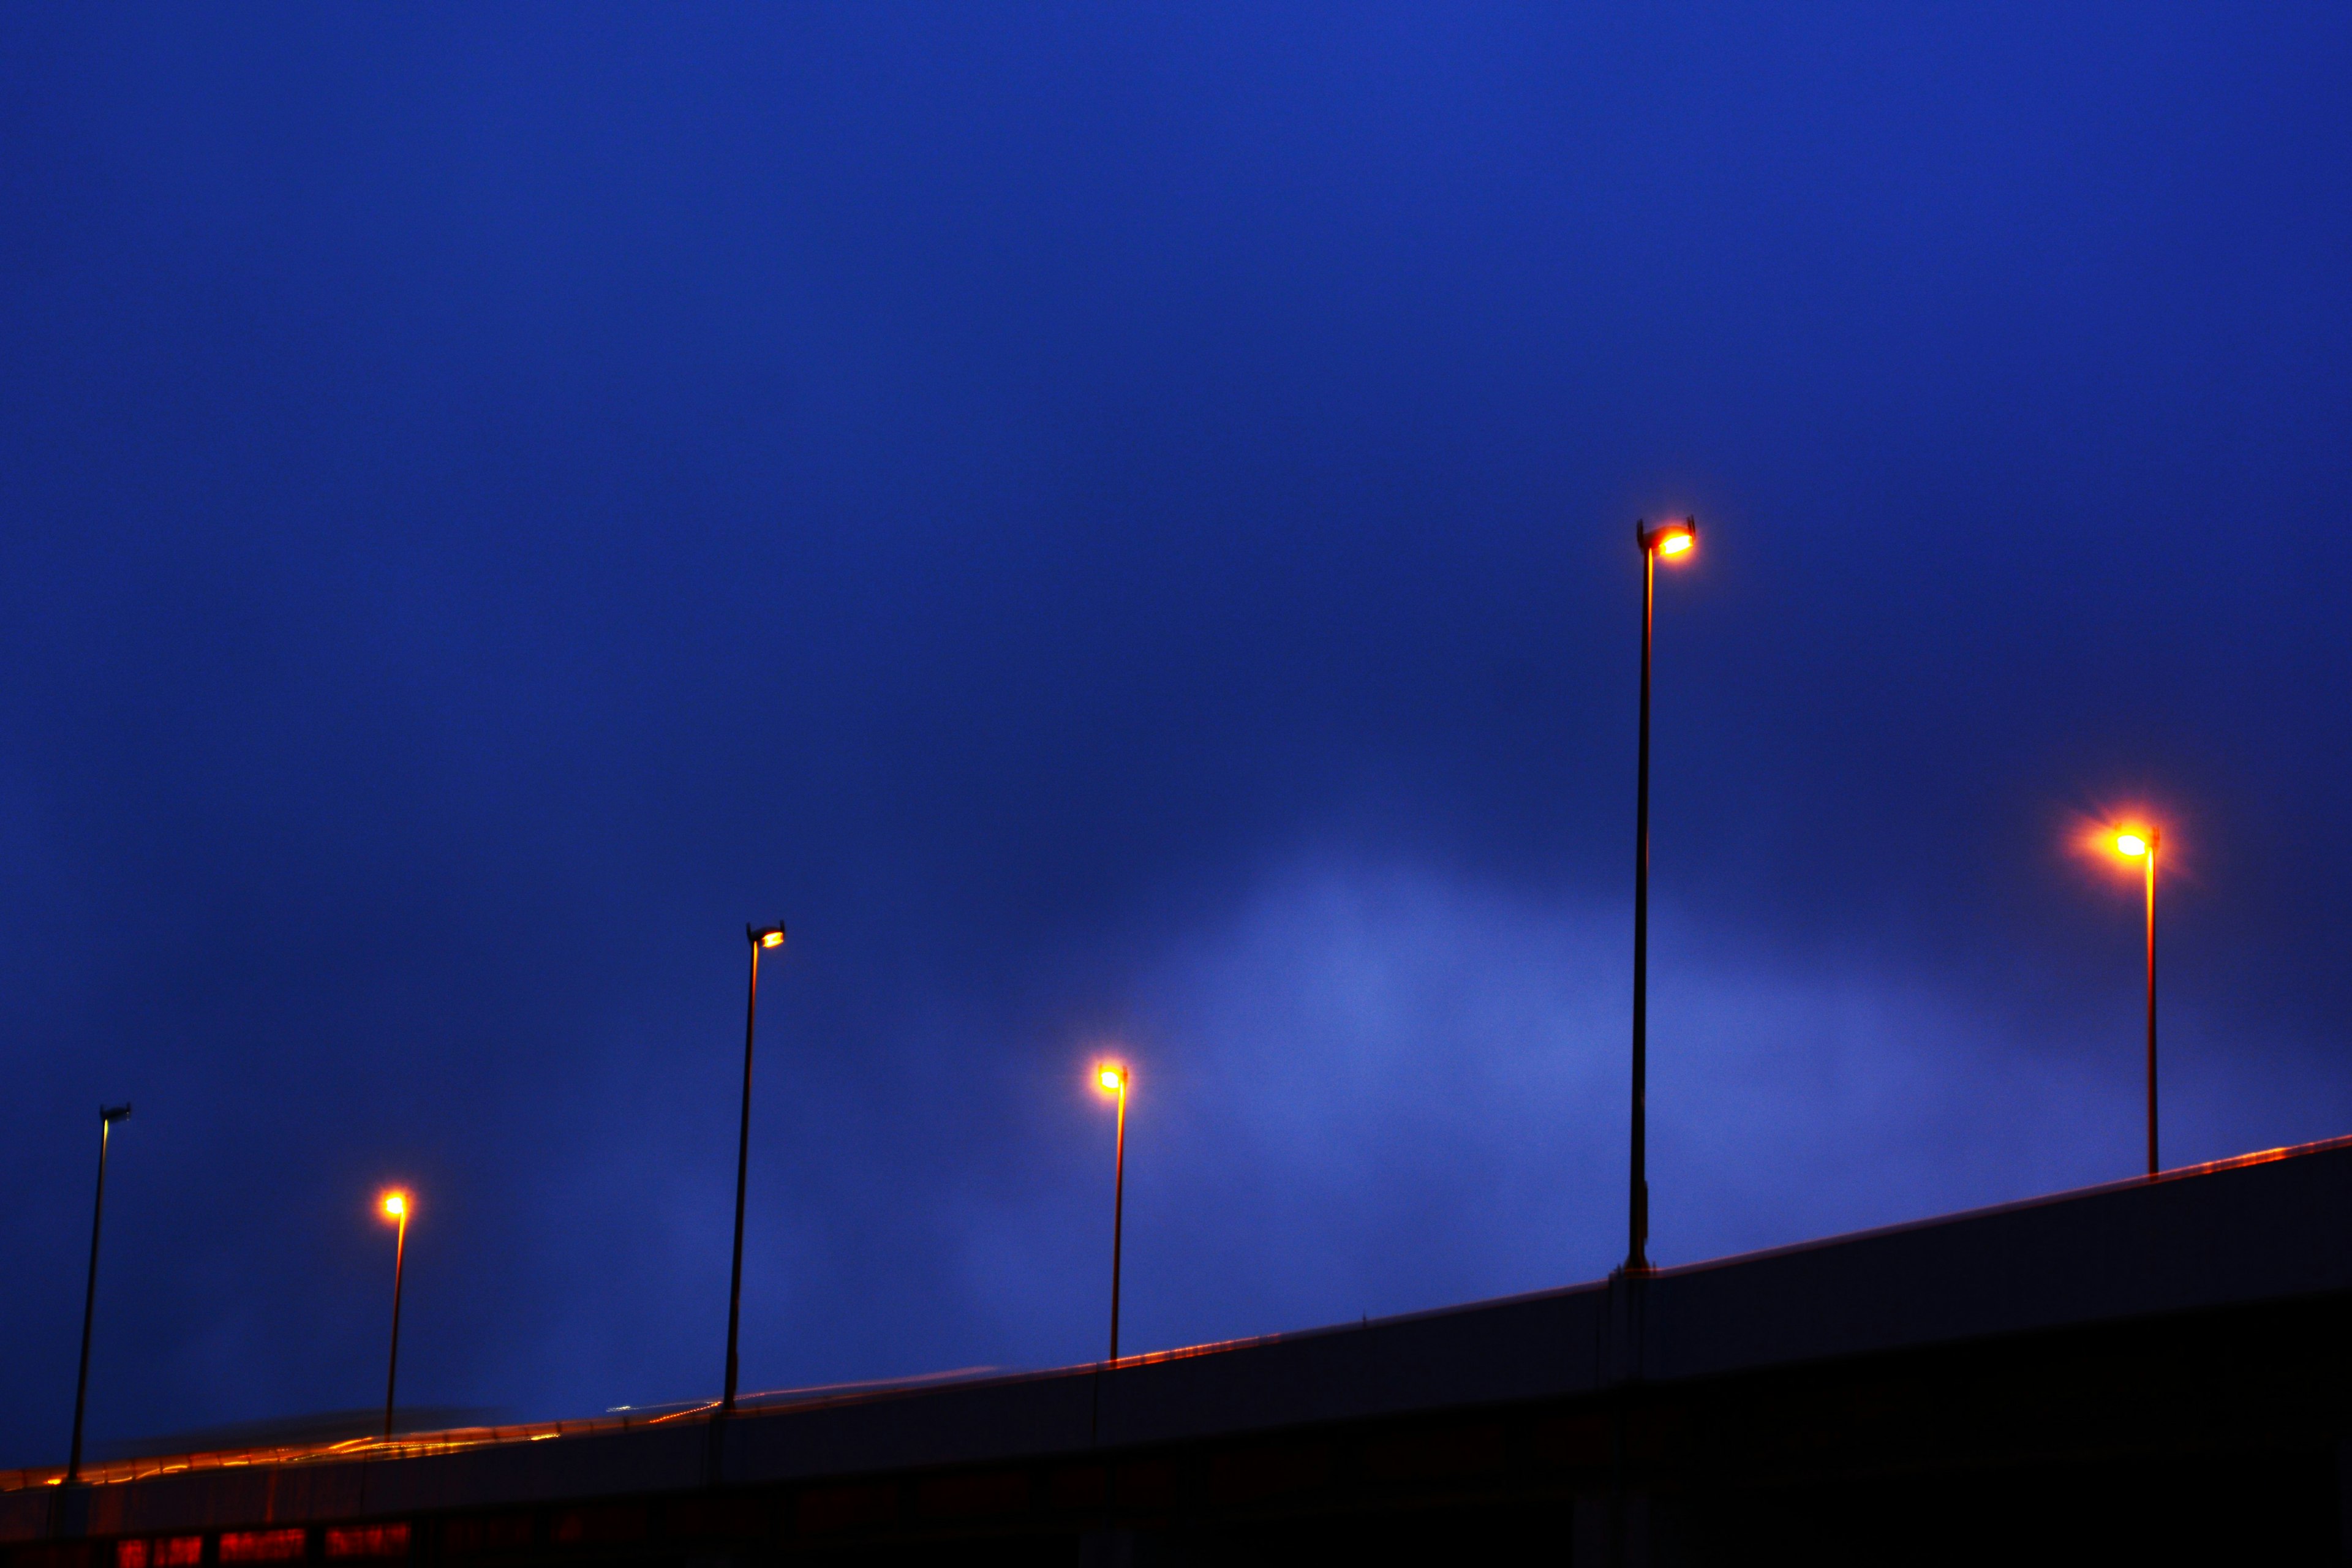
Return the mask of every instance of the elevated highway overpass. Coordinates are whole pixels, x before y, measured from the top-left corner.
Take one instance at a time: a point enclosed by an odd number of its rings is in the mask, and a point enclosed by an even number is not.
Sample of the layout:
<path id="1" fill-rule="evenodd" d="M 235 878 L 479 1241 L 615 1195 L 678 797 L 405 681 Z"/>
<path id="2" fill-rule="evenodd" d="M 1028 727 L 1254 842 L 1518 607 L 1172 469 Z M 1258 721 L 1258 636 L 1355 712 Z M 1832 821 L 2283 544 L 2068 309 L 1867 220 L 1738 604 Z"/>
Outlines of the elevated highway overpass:
<path id="1" fill-rule="evenodd" d="M 1356 1325 L 1123 1358 L 1118 1364 L 806 1394 L 718 1419 L 711 1409 L 111 1463 L 68 1489 L 58 1471 L 0 1472 L 0 1568 L 223 1568 L 256 1563 L 353 1568 L 600 1568 L 625 1563 L 1655 1563 L 2345 1562 L 2352 1447 L 2352 1138 L 1712 1263 Z"/>

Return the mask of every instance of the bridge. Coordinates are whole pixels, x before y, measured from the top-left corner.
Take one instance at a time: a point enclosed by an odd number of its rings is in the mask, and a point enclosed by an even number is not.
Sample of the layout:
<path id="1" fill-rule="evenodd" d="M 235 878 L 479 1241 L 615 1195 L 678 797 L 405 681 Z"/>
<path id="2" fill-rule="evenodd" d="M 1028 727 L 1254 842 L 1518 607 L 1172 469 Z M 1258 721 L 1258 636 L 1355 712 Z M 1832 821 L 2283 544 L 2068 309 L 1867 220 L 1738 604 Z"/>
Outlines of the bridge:
<path id="1" fill-rule="evenodd" d="M 2347 1561 L 2352 1500 L 2352 1138 L 1787 1248 L 1436 1311 L 1052 1371 L 790 1395 L 721 1418 L 709 1407 L 99 1465 L 68 1488 L 58 1470 L 0 1472 L 0 1568 L 209 1568 L 275 1563 L 352 1568 L 598 1568 L 626 1563 L 1161 1563 L 1536 1562 L 1580 1563 Z"/>

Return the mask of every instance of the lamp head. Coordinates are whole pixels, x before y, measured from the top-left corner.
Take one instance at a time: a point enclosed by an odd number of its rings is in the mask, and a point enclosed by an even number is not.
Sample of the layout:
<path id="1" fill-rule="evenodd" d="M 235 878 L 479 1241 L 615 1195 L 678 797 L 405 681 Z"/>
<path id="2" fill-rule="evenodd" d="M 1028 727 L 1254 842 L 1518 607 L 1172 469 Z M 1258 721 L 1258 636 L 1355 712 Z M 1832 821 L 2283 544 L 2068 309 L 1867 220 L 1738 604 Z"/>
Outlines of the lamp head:
<path id="1" fill-rule="evenodd" d="M 1685 517 L 1678 519 L 1665 519 L 1654 527 L 1644 521 L 1637 521 L 1637 540 L 1644 552 L 1669 558 L 1684 555 L 1695 549 L 1696 539 L 1696 518 Z"/>
<path id="2" fill-rule="evenodd" d="M 747 924 L 747 937 L 755 946 L 764 949 L 772 949 L 782 945 L 787 938 L 784 923 L 778 921 L 766 926 Z"/>
<path id="3" fill-rule="evenodd" d="M 127 1102 L 119 1106 L 111 1107 L 101 1107 L 102 1122 L 109 1125 L 116 1121 L 126 1119 L 131 1114 L 132 1106 Z"/>
<path id="4" fill-rule="evenodd" d="M 402 1191 L 394 1190 L 384 1194 L 381 1200 L 382 1212 L 387 1219 L 399 1220 L 405 1217 L 408 1207 L 408 1194 Z"/>
<path id="5" fill-rule="evenodd" d="M 1097 1073 L 1097 1082 L 1100 1088 L 1107 1092 L 1123 1092 L 1127 1085 L 1128 1078 L 1127 1070 L 1122 1065 L 1106 1063 L 1099 1068 Z"/>
<path id="6" fill-rule="evenodd" d="M 2113 845 L 2116 854 L 2127 858 L 2137 858 L 2153 854 L 2158 846 L 2158 834 L 2155 828 L 2132 826 L 2118 829 L 2114 836 Z"/>

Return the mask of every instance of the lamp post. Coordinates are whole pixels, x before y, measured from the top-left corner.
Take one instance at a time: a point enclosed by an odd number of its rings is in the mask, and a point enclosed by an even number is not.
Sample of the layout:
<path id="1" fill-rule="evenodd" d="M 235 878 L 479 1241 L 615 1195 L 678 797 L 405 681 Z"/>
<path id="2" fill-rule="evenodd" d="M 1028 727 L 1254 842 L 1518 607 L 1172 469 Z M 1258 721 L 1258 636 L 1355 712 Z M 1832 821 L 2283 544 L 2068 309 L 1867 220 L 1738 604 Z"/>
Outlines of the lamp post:
<path id="1" fill-rule="evenodd" d="M 760 957 L 763 950 L 782 947 L 787 935 L 782 921 L 765 926 L 747 924 L 746 930 L 750 951 L 750 974 L 739 1144 L 738 1181 L 735 1203 L 732 1258 L 722 1415 L 735 1411 L 738 1382 L 738 1342 L 745 1209 L 748 1175 L 748 1149 L 752 1078 L 753 1047 Z"/>
<path id="2" fill-rule="evenodd" d="M 1119 1321 L 1123 1227 L 1124 1126 L 1129 1077 L 1128 1069 L 1121 1064 L 1105 1064 L 1097 1070 L 1097 1083 L 1102 1089 L 1117 1096 L 1117 1135 L 1115 1159 L 1113 1263 L 1110 1301 L 1109 1360 L 1114 1363 L 1118 1359 Z"/>
<path id="3" fill-rule="evenodd" d="M 97 1280 L 108 1152 L 111 1124 L 131 1115 L 132 1107 L 127 1103 L 115 1107 L 101 1107 L 101 1143 L 97 1183 L 91 1249 L 86 1289 L 85 1318 L 82 1331 L 74 1417 L 67 1483 L 78 1482 L 82 1447 L 87 1384 L 94 1315 L 95 1285 Z"/>
<path id="4" fill-rule="evenodd" d="M 1629 1193 L 1629 1246 L 1624 1272 L 1647 1274 L 1648 1194 L 1646 1179 L 1646 984 L 1650 781 L 1652 660 L 1655 569 L 1659 557 L 1683 557 L 1694 549 L 1696 538 L 1696 519 L 1666 519 L 1654 527 L 1637 521 L 1636 536 L 1643 555 L 1643 583 L 1640 698 L 1636 867 L 1632 1028 L 1631 1165 Z"/>
<path id="5" fill-rule="evenodd" d="M 2160 834 L 2155 827 L 2126 827 L 2115 833 L 2114 851 L 2126 859 L 2141 859 L 2144 864 L 2146 980 L 2146 1130 L 2147 1173 L 2152 1179 L 2159 1171 L 2157 1031 L 2157 958 L 2156 879 Z"/>
<path id="6" fill-rule="evenodd" d="M 383 1435 L 387 1440 L 393 1436 L 399 1333 L 404 1270 L 404 1237 L 411 1205 L 409 1194 L 394 1189 L 383 1194 L 380 1202 L 383 1215 L 396 1224 L 395 1272 Z"/>

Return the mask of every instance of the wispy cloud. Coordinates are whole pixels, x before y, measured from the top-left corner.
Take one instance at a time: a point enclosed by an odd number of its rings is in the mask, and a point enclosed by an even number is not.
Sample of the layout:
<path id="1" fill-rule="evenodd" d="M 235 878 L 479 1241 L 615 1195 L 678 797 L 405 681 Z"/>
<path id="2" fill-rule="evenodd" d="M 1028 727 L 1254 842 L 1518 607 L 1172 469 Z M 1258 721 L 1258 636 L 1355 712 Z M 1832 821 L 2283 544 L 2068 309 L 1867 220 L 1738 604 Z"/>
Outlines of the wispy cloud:
<path id="1" fill-rule="evenodd" d="M 1226 916 L 1173 942 L 1133 976 L 1136 1089 L 1129 1195 L 1129 1345 L 1174 1344 L 1373 1315 L 1601 1277 L 1623 1256 L 1630 918 L 1622 907 L 1528 898 L 1423 865 L 1315 860 L 1285 865 Z M 2032 1028 L 1915 975 L 1859 968 L 1794 968 L 1670 911 L 1659 920 L 1652 985 L 1653 1258 L 1679 1263 L 2125 1176 L 2138 1161 L 2140 1085 L 2131 1028 L 2087 1029 L 2075 1019 Z M 2294 1096 L 2210 1058 L 2207 1029 L 2182 1020 L 2169 1105 L 2172 1146 L 2183 1161 L 2258 1145 Z M 973 1231 L 973 1284 L 986 1310 L 1015 1319 L 1032 1313 L 1043 1280 L 1058 1298 L 1100 1247 L 1090 1209 L 1076 1245 L 1055 1198 L 1056 1220 L 1002 1209 Z"/>

